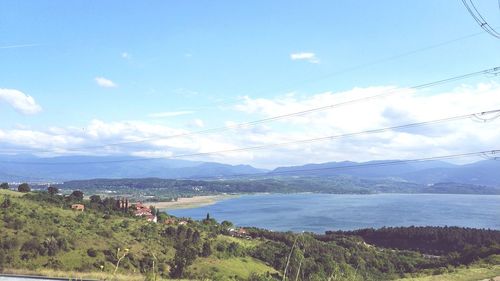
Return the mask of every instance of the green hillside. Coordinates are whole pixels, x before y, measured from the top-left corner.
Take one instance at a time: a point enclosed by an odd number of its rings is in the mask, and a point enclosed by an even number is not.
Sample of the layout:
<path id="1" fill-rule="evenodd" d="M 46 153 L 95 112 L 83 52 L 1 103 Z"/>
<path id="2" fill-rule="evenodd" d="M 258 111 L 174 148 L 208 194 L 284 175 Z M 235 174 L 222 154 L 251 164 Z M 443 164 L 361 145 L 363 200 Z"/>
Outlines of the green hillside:
<path id="1" fill-rule="evenodd" d="M 420 276 L 410 277 L 398 280 L 396 281 L 477 281 L 482 280 L 489 281 L 496 277 L 500 277 L 500 256 L 496 255 L 489 258 L 486 263 L 482 262 L 465 267 L 464 266 L 457 268 L 451 268 L 447 270 L 441 270 L 444 271 L 448 271 L 450 272 L 441 273 L 439 269 L 425 276 Z"/>
<path id="2" fill-rule="evenodd" d="M 65 196 L 43 192 L 21 193 L 0 189 L 0 271 L 5 272 L 113 280 L 153 280 L 176 279 L 203 280 L 281 280 L 286 273 L 286 280 L 390 280 L 412 276 L 421 280 L 440 280 L 422 277 L 445 273 L 468 276 L 463 265 L 471 266 L 479 272 L 478 276 L 494 276 L 498 271 L 496 255 L 500 254 L 497 238 L 500 232 L 457 228 L 399 228 L 369 232 L 343 232 L 320 235 L 309 233 L 300 234 L 268 231 L 255 228 L 248 228 L 239 232 L 229 230 L 235 227 L 228 221 L 218 223 L 212 217 L 199 221 L 172 217 L 158 213 L 158 223 L 149 222 L 143 217 L 135 217 L 133 205 L 124 207 L 122 201 L 94 196 L 84 200 L 81 191 Z M 439 252 L 439 256 L 427 256 L 410 247 L 412 242 L 427 237 L 430 233 L 439 233 L 440 238 L 452 243 L 458 239 L 463 247 Z M 394 246 L 386 241 L 372 238 L 377 233 L 396 238 Z M 361 237 L 370 232 L 373 242 L 385 245 L 368 244 Z M 71 206 L 76 203 L 84 204 L 85 211 L 72 210 Z"/>
<path id="3" fill-rule="evenodd" d="M 106 214 L 90 210 L 82 212 L 75 211 L 49 203 L 38 202 L 20 197 L 21 193 L 10 191 L 0 190 L 0 201 L 3 205 L 0 212 L 3 218 L 0 222 L 1 235 L 0 268 L 9 272 L 37 272 L 55 275 L 74 272 L 103 272 L 112 277 L 119 258 L 124 257 L 120 262 L 115 276 L 123 275 L 124 280 L 130 280 L 130 274 L 137 276 L 138 280 L 144 280 L 145 276 L 155 273 L 159 276 L 168 277 L 177 244 L 189 242 L 189 247 L 196 249 L 195 258 L 205 241 L 225 241 L 224 237 L 209 237 L 211 233 L 210 228 L 218 226 L 191 222 L 186 227 L 178 226 L 173 236 L 165 234 L 165 225 L 147 222 L 143 219 Z M 247 278 L 251 273 L 264 274 L 277 272 L 272 268 L 266 265 L 261 261 L 251 258 L 244 259 L 245 266 L 240 266 L 243 261 L 233 257 L 221 258 L 213 256 L 210 259 L 210 267 L 236 279 Z M 184 274 L 196 276 L 197 269 L 203 274 L 208 273 L 202 269 L 207 262 L 206 258 L 200 258 L 199 266 Z M 4 203 L 7 197 L 10 202 L 7 208 Z M 101 273 L 87 276 L 107 276 Z M 227 237 L 229 241 L 236 238 Z M 44 268 L 53 269 L 47 272 Z M 234 268 L 232 264 L 239 264 Z"/>

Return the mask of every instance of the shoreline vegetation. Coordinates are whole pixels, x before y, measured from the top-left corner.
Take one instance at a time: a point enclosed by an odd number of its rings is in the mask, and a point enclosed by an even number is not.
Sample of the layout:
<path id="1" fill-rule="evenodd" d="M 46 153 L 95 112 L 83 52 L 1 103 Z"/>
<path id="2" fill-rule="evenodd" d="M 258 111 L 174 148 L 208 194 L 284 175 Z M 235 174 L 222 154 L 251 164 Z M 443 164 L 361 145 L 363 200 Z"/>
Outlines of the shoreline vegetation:
<path id="1" fill-rule="evenodd" d="M 185 209 L 194 208 L 205 206 L 212 205 L 223 200 L 239 197 L 241 195 L 234 195 L 224 194 L 222 195 L 209 195 L 203 196 L 181 197 L 174 201 L 148 202 L 148 204 L 153 206 L 158 209 L 163 210 Z"/>

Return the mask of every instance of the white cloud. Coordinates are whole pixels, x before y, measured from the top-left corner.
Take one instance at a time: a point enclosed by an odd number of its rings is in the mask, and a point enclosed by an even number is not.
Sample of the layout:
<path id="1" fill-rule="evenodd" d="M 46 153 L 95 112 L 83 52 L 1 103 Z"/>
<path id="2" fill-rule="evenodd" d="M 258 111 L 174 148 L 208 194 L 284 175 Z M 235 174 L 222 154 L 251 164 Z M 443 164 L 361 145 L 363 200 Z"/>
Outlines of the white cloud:
<path id="1" fill-rule="evenodd" d="M 106 88 L 114 88 L 118 85 L 111 80 L 107 79 L 103 77 L 96 77 L 95 80 L 97 84 L 101 87 Z"/>
<path id="2" fill-rule="evenodd" d="M 42 110 L 41 106 L 37 104 L 34 98 L 18 90 L 12 89 L 0 89 L 0 101 L 3 101 L 12 106 L 16 110 L 21 113 L 26 114 L 36 114 Z"/>
<path id="3" fill-rule="evenodd" d="M 307 61 L 311 63 L 319 63 L 320 61 L 317 57 L 315 53 L 309 52 L 300 52 L 298 53 L 294 53 L 290 54 L 290 58 L 293 60 L 303 60 Z"/>
<path id="4" fill-rule="evenodd" d="M 125 59 L 130 59 L 131 57 L 131 55 L 127 52 L 122 52 L 121 55 L 122 58 Z"/>
<path id="5" fill-rule="evenodd" d="M 383 98 L 379 98 L 284 119 L 269 124 L 274 130 L 263 135 L 262 141 L 269 139 L 277 140 L 286 137 L 285 141 L 296 140 L 343 134 L 432 120 L 495 109 L 499 109 L 500 99 L 500 85 L 493 83 L 470 86 L 462 86 L 450 91 L 434 94 L 403 88 L 395 89 L 391 86 L 360 88 L 338 93 L 329 92 L 318 94 L 305 98 L 296 98 L 289 96 L 272 99 L 252 98 L 246 97 L 244 102 L 234 107 L 238 111 L 266 118 L 344 102 L 351 100 L 375 95 L 390 91 L 392 93 Z M 304 158 L 309 162 L 321 162 L 345 160 L 364 161 L 375 159 L 385 159 L 418 158 L 438 155 L 494 149 L 499 149 L 500 137 L 500 130 L 496 129 L 500 120 L 483 124 L 468 119 L 464 120 L 416 128 L 388 132 L 381 134 L 371 134 L 314 143 L 288 146 L 277 149 L 268 150 L 267 161 L 255 159 L 254 163 L 265 162 L 264 166 L 268 165 L 270 159 L 279 159 L 284 163 L 297 164 L 304 163 Z"/>
<path id="6" fill-rule="evenodd" d="M 101 120 L 93 120 L 84 129 L 73 127 L 51 127 L 43 131 L 26 128 L 0 131 L 0 145 L 4 148 L 53 150 L 53 154 L 75 154 L 69 148 L 102 145 L 100 144 L 139 141 L 125 145 L 100 147 L 84 150 L 77 153 L 100 155 L 121 154 L 148 156 L 171 156 L 274 144 L 356 132 L 432 120 L 495 109 L 495 105 L 500 105 L 500 85 L 492 83 L 469 86 L 462 86 L 448 91 L 436 93 L 423 92 L 400 87 L 396 92 L 393 86 L 358 88 L 342 92 L 328 92 L 316 94 L 304 98 L 288 95 L 282 98 L 266 99 L 248 97 L 232 109 L 241 114 L 248 114 L 247 120 L 265 118 L 375 95 L 390 90 L 394 93 L 385 97 L 347 105 L 274 122 L 206 134 L 186 134 L 200 129 L 194 126 L 187 130 L 141 121 L 106 122 Z M 347 160 L 362 161 L 381 159 L 410 159 L 484 150 L 499 149 L 500 140 L 499 119 L 488 123 L 481 123 L 467 119 L 421 127 L 388 131 L 383 133 L 362 135 L 323 141 L 271 147 L 266 149 L 230 152 L 187 158 L 202 161 L 215 161 L 232 164 L 251 164 L 258 167 L 271 168 L 277 166 Z M 225 125 L 232 126 L 234 122 L 226 121 Z M 182 135 L 171 139 L 171 135 Z M 475 158 L 466 160 L 482 160 Z"/>
<path id="7" fill-rule="evenodd" d="M 148 115 L 149 117 L 154 118 L 158 118 L 173 117 L 192 114 L 195 112 L 193 111 L 171 111 L 169 112 L 164 112 L 152 113 Z"/>

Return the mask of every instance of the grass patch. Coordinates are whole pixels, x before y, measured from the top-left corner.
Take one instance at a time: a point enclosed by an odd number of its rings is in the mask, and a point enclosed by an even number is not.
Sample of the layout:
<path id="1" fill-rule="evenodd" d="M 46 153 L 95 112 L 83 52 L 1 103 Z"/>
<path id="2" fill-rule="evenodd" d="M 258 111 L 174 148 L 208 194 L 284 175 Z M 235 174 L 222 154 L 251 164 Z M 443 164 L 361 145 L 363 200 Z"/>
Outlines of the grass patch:
<path id="1" fill-rule="evenodd" d="M 436 275 L 429 276 L 415 277 L 411 277 L 397 280 L 400 281 L 477 281 L 486 279 L 488 280 L 493 277 L 500 276 L 500 265 L 492 265 L 488 266 L 482 267 L 458 268 L 455 272 Z"/>
<path id="2" fill-rule="evenodd" d="M 30 270 L 24 269 L 6 269 L 1 273 L 10 274 L 26 275 L 35 276 L 55 277 L 62 278 L 67 278 L 70 280 L 88 279 L 116 281 L 143 281 L 144 277 L 142 275 L 124 274 L 118 274 L 114 276 L 112 274 L 104 272 L 75 272 L 61 271 L 49 269 Z M 157 279 L 160 280 L 166 280 L 164 279 Z"/>
<path id="3" fill-rule="evenodd" d="M 14 197 L 20 197 L 24 195 L 26 193 L 23 193 L 11 190 L 5 189 L 0 189 L 0 195 L 6 195 Z"/>
<path id="4" fill-rule="evenodd" d="M 237 279 L 245 279 L 249 277 L 251 273 L 267 274 L 267 272 L 272 273 L 276 273 L 276 270 L 268 266 L 260 261 L 250 257 L 244 257 L 224 259 L 211 258 L 203 258 L 197 259 L 196 263 L 189 268 L 189 272 L 198 276 L 203 276 L 214 279 L 221 278 L 226 278 L 222 280 L 227 280 L 227 278 L 231 278 L 230 280 Z"/>
<path id="5" fill-rule="evenodd" d="M 246 239 L 234 237 L 223 235 L 218 235 L 217 240 L 218 241 L 224 241 L 230 243 L 234 242 L 246 249 L 255 247 L 262 243 L 262 242 L 256 239 Z"/>

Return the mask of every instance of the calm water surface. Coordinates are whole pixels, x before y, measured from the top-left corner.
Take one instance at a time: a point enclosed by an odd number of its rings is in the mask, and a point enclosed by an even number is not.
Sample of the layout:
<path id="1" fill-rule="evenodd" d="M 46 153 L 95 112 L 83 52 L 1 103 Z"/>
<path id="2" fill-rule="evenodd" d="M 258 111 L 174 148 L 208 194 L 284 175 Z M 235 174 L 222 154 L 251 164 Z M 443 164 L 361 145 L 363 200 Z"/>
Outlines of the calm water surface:
<path id="1" fill-rule="evenodd" d="M 327 230 L 349 230 L 362 228 L 390 226 L 428 225 L 437 226 L 456 226 L 482 228 L 500 229 L 500 196 L 486 195 L 397 194 L 356 195 L 316 194 L 267 194 L 263 195 L 247 195 L 218 202 L 213 205 L 189 209 L 170 210 L 168 213 L 178 216 L 200 219 L 204 218 L 207 213 L 219 221 L 228 220 L 240 226 L 254 226 L 278 231 L 302 231 L 323 232 Z"/>

